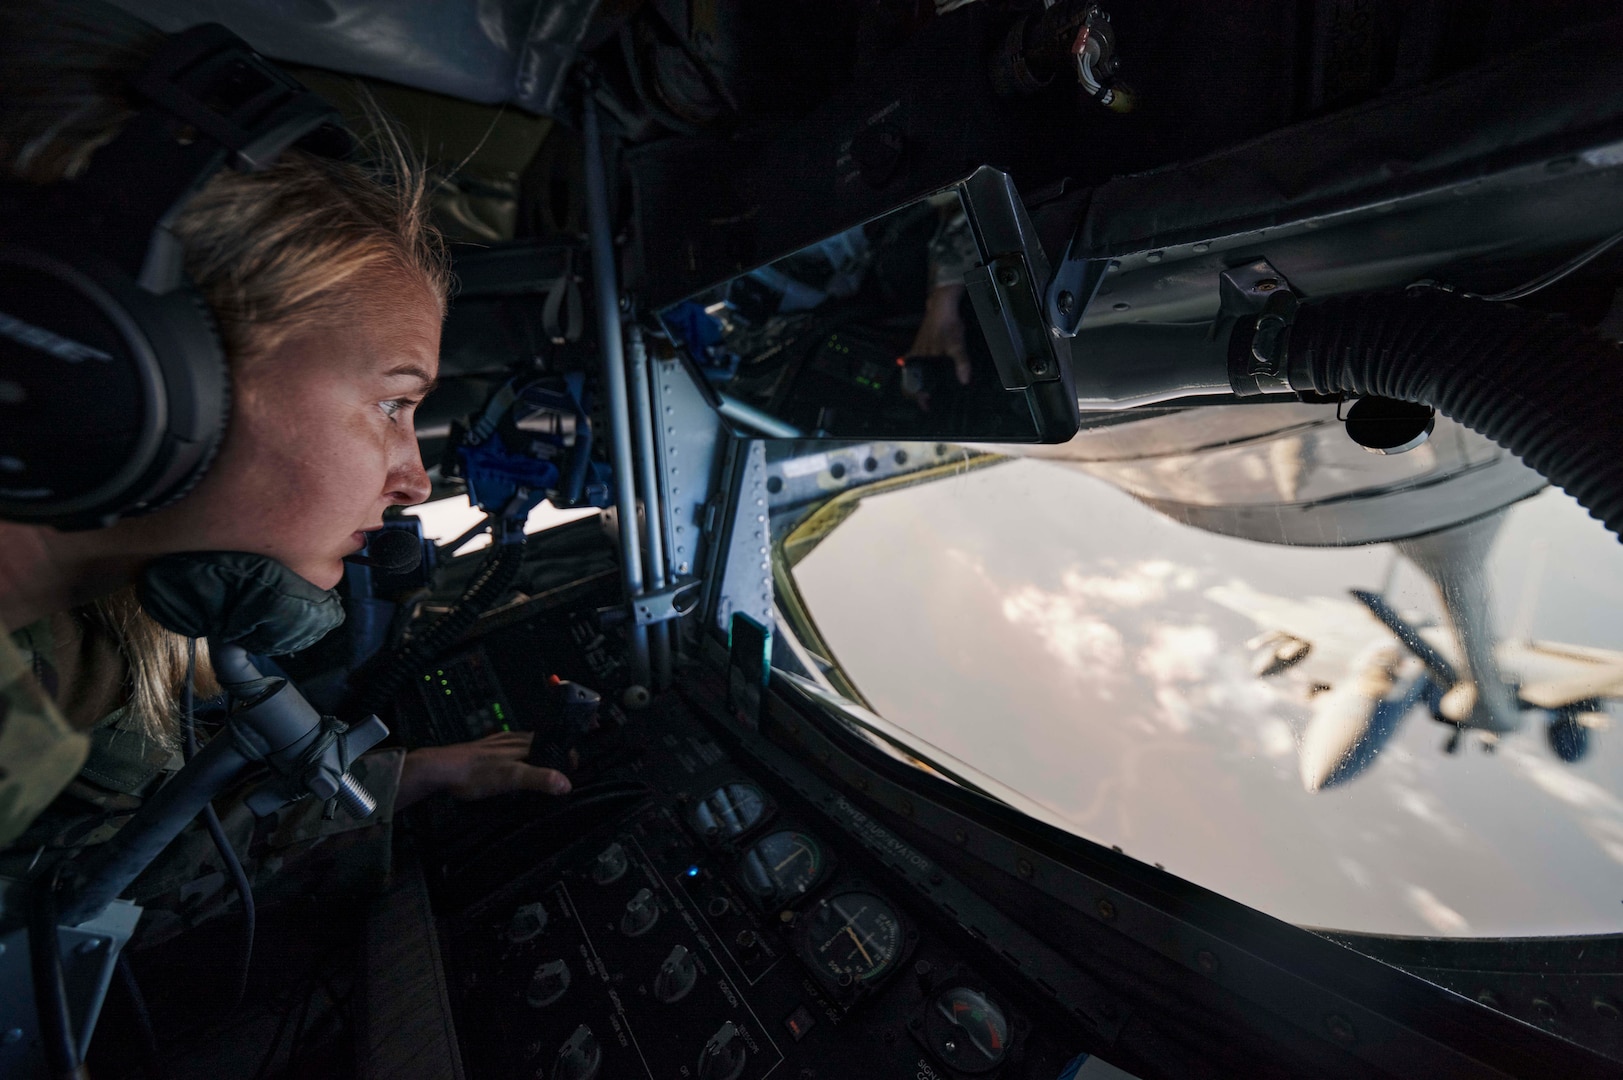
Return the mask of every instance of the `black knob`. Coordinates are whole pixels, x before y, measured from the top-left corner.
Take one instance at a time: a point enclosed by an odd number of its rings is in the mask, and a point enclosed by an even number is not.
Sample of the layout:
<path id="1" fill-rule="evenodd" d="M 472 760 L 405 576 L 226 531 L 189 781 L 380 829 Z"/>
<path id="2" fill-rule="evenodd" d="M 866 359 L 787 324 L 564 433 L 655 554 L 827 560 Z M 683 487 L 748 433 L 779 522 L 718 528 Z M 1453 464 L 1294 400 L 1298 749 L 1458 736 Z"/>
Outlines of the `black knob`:
<path id="1" fill-rule="evenodd" d="M 588 1025 L 580 1024 L 560 1049 L 552 1073 L 552 1080 L 594 1080 L 602 1067 L 602 1052 L 600 1044 Z"/>
<path id="2" fill-rule="evenodd" d="M 544 1008 L 562 997 L 570 985 L 571 973 L 564 960 L 556 959 L 542 964 L 536 969 L 529 984 L 526 995 L 527 1003 L 536 1008 Z"/>
<path id="3" fill-rule="evenodd" d="M 747 1058 L 747 1051 L 733 1021 L 727 1021 L 709 1040 L 701 1053 L 698 1072 L 699 1080 L 735 1080 L 743 1071 Z"/>
<path id="4" fill-rule="evenodd" d="M 686 996 L 693 989 L 698 977 L 697 965 L 687 948 L 677 944 L 661 965 L 654 982 L 653 993 L 657 1000 L 667 1004 L 673 1004 Z"/>

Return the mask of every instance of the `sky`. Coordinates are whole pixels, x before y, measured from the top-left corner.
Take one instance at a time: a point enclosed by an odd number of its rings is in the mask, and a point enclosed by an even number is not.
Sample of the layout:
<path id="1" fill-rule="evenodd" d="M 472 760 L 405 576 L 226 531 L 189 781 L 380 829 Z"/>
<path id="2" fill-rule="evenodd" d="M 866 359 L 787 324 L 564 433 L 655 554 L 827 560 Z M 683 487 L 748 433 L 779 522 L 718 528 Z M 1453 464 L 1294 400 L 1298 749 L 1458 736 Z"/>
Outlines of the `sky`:
<path id="1" fill-rule="evenodd" d="M 1416 710 L 1368 770 L 1337 787 L 1309 794 L 1299 778 L 1296 746 L 1309 710 L 1299 684 L 1253 677 L 1246 643 L 1260 628 L 1207 595 L 1213 587 L 1241 583 L 1278 596 L 1345 598 L 1350 587 L 1380 589 L 1392 573 L 1390 597 L 1400 609 L 1437 610 L 1426 580 L 1383 545 L 1334 549 L 1289 548 L 1222 537 L 1176 523 L 1094 477 L 1044 461 L 1020 460 L 867 500 L 794 570 L 800 590 L 835 656 L 879 713 L 1051 808 L 1081 834 L 1288 921 L 1308 926 L 1395 934 L 1489 936 L 1623 931 L 1623 724 L 1596 734 L 1586 760 L 1570 766 L 1553 756 L 1535 712 L 1490 755 L 1473 738 L 1453 757 L 1441 752 L 1449 730 Z M 1565 495 L 1551 489 L 1512 508 L 1480 579 L 1494 594 L 1502 633 L 1527 616 L 1536 639 L 1623 650 L 1623 545 Z M 1535 604 L 1523 613 L 1530 580 Z"/>

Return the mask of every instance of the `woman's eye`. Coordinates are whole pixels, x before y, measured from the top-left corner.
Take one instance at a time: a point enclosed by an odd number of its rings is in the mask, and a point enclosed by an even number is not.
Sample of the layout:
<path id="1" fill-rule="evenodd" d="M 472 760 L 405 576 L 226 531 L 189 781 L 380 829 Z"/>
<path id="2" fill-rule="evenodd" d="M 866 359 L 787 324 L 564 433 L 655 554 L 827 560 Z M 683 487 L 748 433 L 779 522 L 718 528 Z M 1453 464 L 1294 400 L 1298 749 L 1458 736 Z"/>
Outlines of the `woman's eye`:
<path id="1" fill-rule="evenodd" d="M 409 399 L 395 399 L 379 403 L 381 408 L 389 419 L 394 420 L 398 418 L 400 414 L 410 409 L 415 403 Z"/>

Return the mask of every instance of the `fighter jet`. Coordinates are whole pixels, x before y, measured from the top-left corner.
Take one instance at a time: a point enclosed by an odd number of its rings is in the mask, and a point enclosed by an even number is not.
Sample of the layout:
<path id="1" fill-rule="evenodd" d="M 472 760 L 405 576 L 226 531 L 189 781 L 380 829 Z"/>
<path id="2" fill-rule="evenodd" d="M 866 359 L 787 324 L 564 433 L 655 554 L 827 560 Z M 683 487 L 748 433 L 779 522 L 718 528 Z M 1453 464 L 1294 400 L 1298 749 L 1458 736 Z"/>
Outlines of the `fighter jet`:
<path id="1" fill-rule="evenodd" d="M 1263 631 L 1249 642 L 1256 676 L 1270 679 L 1289 672 L 1303 683 L 1312 713 L 1300 739 L 1299 766 L 1303 787 L 1310 792 L 1345 782 L 1368 768 L 1405 718 L 1423 704 L 1435 720 L 1453 728 L 1443 747 L 1457 753 L 1466 731 L 1475 731 L 1490 751 L 1501 736 L 1519 730 L 1527 710 L 1544 712 L 1548 744 L 1562 761 L 1575 762 L 1587 755 L 1591 732 L 1609 725 L 1603 702 L 1623 696 L 1623 652 L 1533 640 L 1524 633 L 1494 641 L 1491 596 L 1479 572 L 1504 516 L 1502 512 L 1451 529 L 1394 543 L 1395 551 L 1427 576 L 1438 593 L 1444 617 L 1437 622 L 1398 612 L 1381 592 L 1353 588 L 1347 600 L 1319 597 L 1297 600 L 1270 595 L 1240 583 L 1213 587 L 1206 597 L 1253 620 Z"/>

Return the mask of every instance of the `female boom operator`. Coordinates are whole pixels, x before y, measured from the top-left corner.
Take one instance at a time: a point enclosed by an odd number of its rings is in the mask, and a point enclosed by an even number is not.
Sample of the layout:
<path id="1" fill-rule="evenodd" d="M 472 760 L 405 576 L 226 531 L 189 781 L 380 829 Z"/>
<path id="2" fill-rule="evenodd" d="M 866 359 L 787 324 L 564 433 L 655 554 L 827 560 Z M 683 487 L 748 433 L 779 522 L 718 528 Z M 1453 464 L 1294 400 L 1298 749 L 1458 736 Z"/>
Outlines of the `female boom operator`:
<path id="1" fill-rule="evenodd" d="M 132 587 L 147 562 L 171 551 L 237 550 L 269 555 L 321 588 L 332 588 L 389 506 L 421 503 L 431 492 L 412 427 L 413 410 L 434 385 L 449 278 L 440 239 L 428 221 L 425 178 L 384 127 L 382 166 L 364 167 L 289 151 L 263 172 L 217 174 L 190 200 L 174 226 L 184 245 L 186 268 L 217 318 L 231 368 L 232 411 L 222 450 L 195 490 L 167 508 L 98 530 L 63 532 L 40 526 L 0 522 L 0 632 L 0 695 L 0 870 L 15 872 L 108 838 L 158 782 L 171 760 L 186 666 L 185 642 L 143 615 Z M 98 0 L 55 0 L 0 9 L 0 169 L 25 182 L 44 183 L 76 175 L 135 110 L 125 86 L 164 39 L 155 29 Z M 320 805 L 295 804 L 268 827 L 237 804 L 223 816 L 235 847 L 254 850 L 261 869 L 319 849 L 324 857 L 308 860 L 342 893 L 374 883 L 386 869 L 392 814 L 435 792 L 470 800 L 521 789 L 562 795 L 570 787 L 563 774 L 524 763 L 529 736 L 505 734 L 457 746 L 368 754 L 354 768 L 380 805 L 366 821 L 320 821 Z M 137 884 L 138 897 L 156 906 L 186 890 L 189 923 L 200 917 L 194 863 L 208 858 L 207 838 L 187 833 Z M 204 658 L 196 680 L 204 696 L 215 688 Z M 224 906 L 231 891 L 215 885 L 214 907 Z"/>

